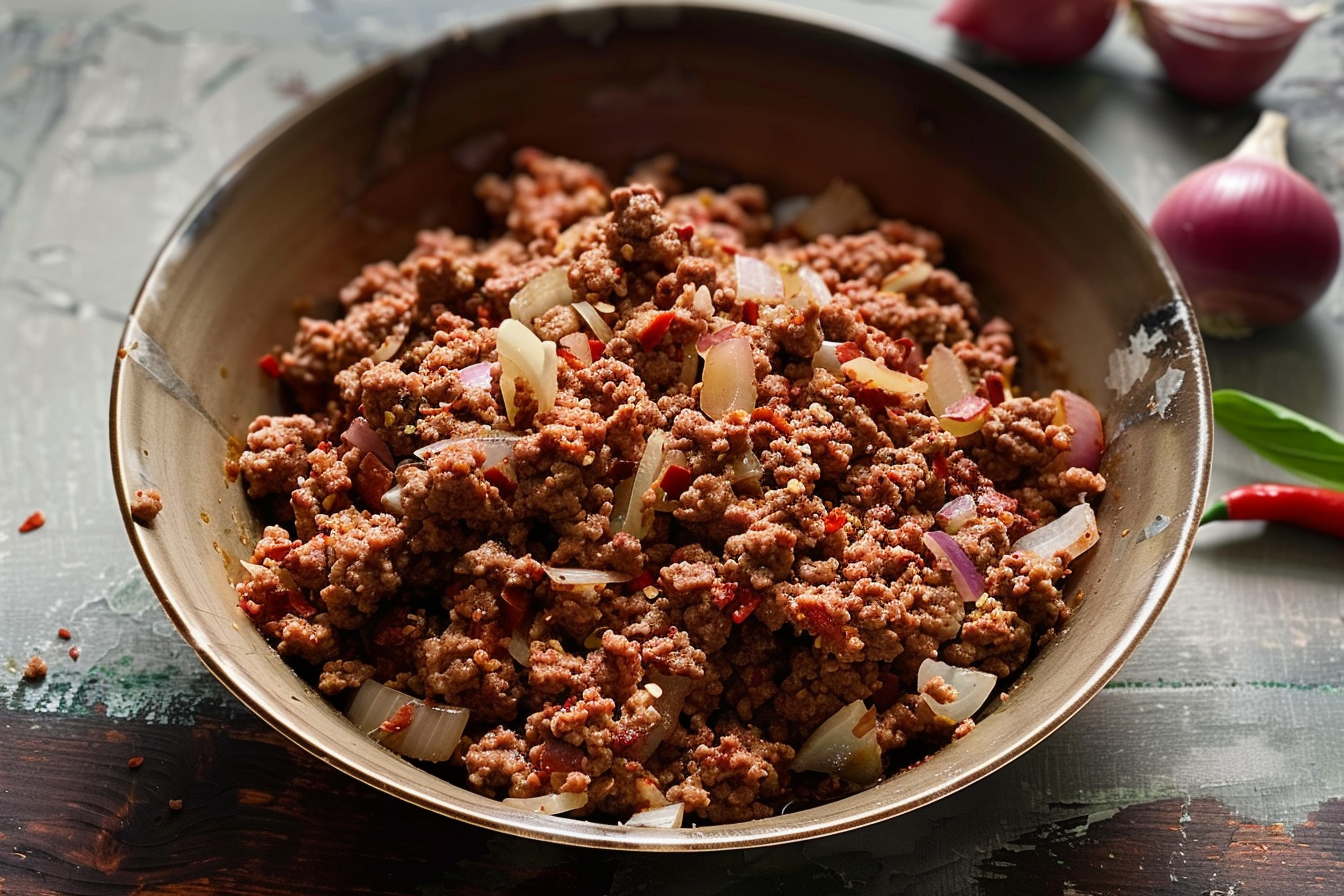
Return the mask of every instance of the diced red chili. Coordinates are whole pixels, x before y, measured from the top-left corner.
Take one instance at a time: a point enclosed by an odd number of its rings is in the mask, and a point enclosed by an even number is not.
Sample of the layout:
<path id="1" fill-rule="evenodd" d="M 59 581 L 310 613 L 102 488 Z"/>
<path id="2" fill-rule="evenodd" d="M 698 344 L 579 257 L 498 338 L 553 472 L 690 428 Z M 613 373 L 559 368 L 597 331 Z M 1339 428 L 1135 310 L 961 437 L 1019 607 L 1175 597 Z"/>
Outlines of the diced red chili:
<path id="1" fill-rule="evenodd" d="M 727 243 L 722 243 L 720 247 L 724 253 L 730 256 L 735 256 L 740 253 L 741 249 L 735 245 Z"/>
<path id="2" fill-rule="evenodd" d="M 693 225 L 686 224 L 686 225 L 675 226 L 674 231 L 681 240 L 686 241 L 690 240 L 696 231 Z"/>
<path id="3" fill-rule="evenodd" d="M 806 629 L 834 643 L 840 643 L 843 639 L 843 630 L 841 624 L 831 616 L 825 607 L 813 602 L 803 602 L 796 606 L 801 617 L 799 621 Z"/>
<path id="4" fill-rule="evenodd" d="M 681 465 L 671 464 L 667 468 L 659 483 L 660 487 L 668 498 L 677 501 L 691 484 L 693 479 L 691 470 Z"/>
<path id="5" fill-rule="evenodd" d="M 43 526 L 46 521 L 44 515 L 40 510 L 29 515 L 18 528 L 19 533 L 25 533 L 30 532 Z"/>
<path id="6" fill-rule="evenodd" d="M 759 307 L 756 301 L 748 300 L 743 303 L 742 310 L 742 320 L 749 325 L 754 325 L 758 323 L 759 317 Z"/>
<path id="7" fill-rule="evenodd" d="M 986 373 L 982 379 L 980 386 L 984 396 L 992 407 L 997 407 L 1005 401 L 1007 392 L 1005 379 L 1001 373 L 995 371 L 991 371 Z"/>
<path id="8" fill-rule="evenodd" d="M 743 588 L 744 593 L 739 598 L 732 612 L 731 617 L 734 623 L 740 624 L 748 618 L 760 604 L 761 599 L 759 595 L 753 591 Z"/>
<path id="9" fill-rule="evenodd" d="M 561 740 L 548 738 L 528 752 L 529 758 L 534 766 L 544 774 L 580 772 L 586 768 L 588 760 L 587 752 L 580 747 Z"/>
<path id="10" fill-rule="evenodd" d="M 282 372 L 278 359 L 272 354 L 268 353 L 260 358 L 258 363 L 261 370 L 269 377 L 276 379 L 280 379 Z"/>
<path id="11" fill-rule="evenodd" d="M 839 363 L 843 364 L 863 356 L 862 352 L 854 342 L 845 342 L 838 345 L 835 350 L 835 354 Z"/>
<path id="12" fill-rule="evenodd" d="M 718 582 L 713 585 L 711 589 L 711 601 L 716 608 L 722 609 L 727 607 L 734 602 L 737 596 L 738 587 L 735 583 L 727 582 Z"/>
<path id="13" fill-rule="evenodd" d="M 517 488 L 517 483 L 507 475 L 501 467 L 491 467 L 483 472 L 483 479 L 497 489 L 503 498 L 507 499 L 512 497 Z"/>
<path id="14" fill-rule="evenodd" d="M 946 480 L 949 475 L 949 470 L 947 458 L 945 452 L 939 451 L 934 454 L 930 460 L 932 469 L 936 477 L 941 480 Z"/>
<path id="15" fill-rule="evenodd" d="M 394 734 L 406 730 L 411 724 L 415 707 L 414 703 L 407 703 L 399 708 L 387 719 L 380 724 L 379 730 L 386 734 Z"/>
<path id="16" fill-rule="evenodd" d="M 564 347 L 557 347 L 556 352 L 558 357 L 566 363 L 572 370 L 578 370 L 582 369 L 584 365 L 574 354 Z"/>
<path id="17" fill-rule="evenodd" d="M 129 769 L 134 769 L 138 768 L 144 763 L 144 756 L 134 756 L 127 759 L 127 765 Z"/>
<path id="18" fill-rule="evenodd" d="M 829 512 L 824 521 L 824 530 L 827 534 L 831 534 L 840 530 L 848 523 L 848 515 L 841 508 L 836 508 Z"/>
<path id="19" fill-rule="evenodd" d="M 605 351 L 605 344 L 599 340 L 591 337 L 588 339 L 591 357 L 595 361 L 603 355 Z"/>
<path id="20" fill-rule="evenodd" d="M 660 343 L 668 331 L 674 319 L 674 314 L 671 310 L 658 313 L 639 335 L 638 340 L 644 351 L 650 352 Z"/>
<path id="21" fill-rule="evenodd" d="M 502 604 L 500 608 L 502 622 L 510 633 L 517 630 L 525 619 L 530 609 L 534 592 L 521 586 L 505 586 L 501 591 L 500 595 Z"/>
<path id="22" fill-rule="evenodd" d="M 317 609 L 307 602 L 300 592 L 291 590 L 286 592 L 289 608 L 294 614 L 304 618 L 309 618 L 316 614 Z"/>
<path id="23" fill-rule="evenodd" d="M 855 393 L 855 398 L 862 404 L 871 409 L 882 409 L 901 405 L 901 396 L 876 387 L 868 386 L 861 386 Z"/>

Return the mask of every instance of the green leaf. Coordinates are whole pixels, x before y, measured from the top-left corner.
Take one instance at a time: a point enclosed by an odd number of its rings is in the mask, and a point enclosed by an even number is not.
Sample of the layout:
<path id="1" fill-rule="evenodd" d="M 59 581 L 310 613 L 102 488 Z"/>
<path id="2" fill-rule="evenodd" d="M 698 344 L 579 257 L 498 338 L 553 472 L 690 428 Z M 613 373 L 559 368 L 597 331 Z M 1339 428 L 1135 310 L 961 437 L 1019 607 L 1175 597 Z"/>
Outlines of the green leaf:
<path id="1" fill-rule="evenodd" d="M 1215 421 L 1262 457 L 1305 479 L 1326 487 L 1344 490 L 1344 435 L 1322 424 L 1275 403 L 1237 390 L 1225 389 L 1212 392 Z"/>

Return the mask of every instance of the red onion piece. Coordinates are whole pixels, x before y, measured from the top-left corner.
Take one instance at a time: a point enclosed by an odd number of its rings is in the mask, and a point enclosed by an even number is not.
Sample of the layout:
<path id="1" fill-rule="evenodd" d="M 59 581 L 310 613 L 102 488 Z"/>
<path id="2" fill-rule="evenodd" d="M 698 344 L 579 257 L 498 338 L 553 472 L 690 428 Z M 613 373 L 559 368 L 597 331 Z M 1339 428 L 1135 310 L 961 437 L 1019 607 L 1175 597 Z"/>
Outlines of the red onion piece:
<path id="1" fill-rule="evenodd" d="M 944 429 L 959 438 L 973 434 L 982 427 L 988 416 L 991 407 L 988 399 L 976 394 L 972 394 L 963 397 L 947 408 L 945 414 L 939 417 L 940 423 Z"/>
<path id="2" fill-rule="evenodd" d="M 1062 464 L 1067 468 L 1083 468 L 1094 472 L 1098 471 L 1105 444 L 1102 419 L 1099 411 L 1091 402 L 1072 392 L 1065 390 L 1056 390 L 1052 396 L 1059 406 L 1058 419 L 1070 426 L 1074 430 L 1069 449 L 1063 456 Z"/>
<path id="3" fill-rule="evenodd" d="M 464 387 L 489 390 L 493 387 L 492 364 L 488 362 L 481 362 L 461 369 L 457 371 L 459 379 Z"/>
<path id="4" fill-rule="evenodd" d="M 984 580 L 975 564 L 956 540 L 948 533 L 935 530 L 924 533 L 923 540 L 926 547 L 939 559 L 946 562 L 950 567 L 955 584 L 965 603 L 973 603 L 986 593 Z"/>
<path id="5" fill-rule="evenodd" d="M 961 35 L 1005 56 L 1029 64 L 1053 66 L 1067 64 L 1080 58 L 1092 49 L 1107 32 L 1117 6 L 1117 0 L 952 0 L 937 15 L 936 20 L 952 27 Z"/>
<path id="6" fill-rule="evenodd" d="M 962 495 L 947 502 L 935 515 L 935 520 L 946 533 L 956 534 L 963 526 L 977 515 L 977 507 L 974 499 L 970 494 Z"/>
<path id="7" fill-rule="evenodd" d="M 714 318 L 710 323 L 711 327 L 721 325 L 718 329 L 710 331 L 696 341 L 696 349 L 702 357 L 708 353 L 709 349 L 728 339 L 737 335 L 741 327 L 735 323 L 726 321 L 720 318 Z"/>
<path id="8" fill-rule="evenodd" d="M 363 417 L 355 417 L 341 436 L 342 440 L 376 458 L 389 469 L 394 469 L 395 461 L 390 450 L 381 437 L 377 434 Z"/>
<path id="9" fill-rule="evenodd" d="M 1277 112 L 1265 111 L 1253 131 L 1231 156 L 1200 168 L 1178 183 L 1161 203 L 1152 221 L 1153 231 L 1167 251 L 1198 314 L 1202 328 L 1210 335 L 1245 335 L 1255 328 L 1285 323 L 1300 317 L 1325 294 L 1339 266 L 1341 251 L 1340 230 L 1330 203 L 1312 183 L 1288 166 L 1285 147 L 1287 119 Z"/>
<path id="10" fill-rule="evenodd" d="M 563 586 L 601 585 L 619 583 L 630 581 L 634 577 L 628 574 L 613 571 L 547 566 L 543 566 L 543 570 L 554 583 Z"/>

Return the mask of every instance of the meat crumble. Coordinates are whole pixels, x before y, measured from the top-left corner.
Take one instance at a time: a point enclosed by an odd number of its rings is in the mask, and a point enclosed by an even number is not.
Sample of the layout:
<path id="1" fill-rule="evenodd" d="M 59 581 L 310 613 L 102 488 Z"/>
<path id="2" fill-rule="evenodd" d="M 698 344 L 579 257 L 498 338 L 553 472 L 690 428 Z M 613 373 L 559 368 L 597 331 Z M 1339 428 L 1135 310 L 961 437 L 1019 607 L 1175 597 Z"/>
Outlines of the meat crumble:
<path id="1" fill-rule="evenodd" d="M 924 695 L 954 701 L 958 688 L 940 677 L 921 690 L 915 679 L 926 659 L 1007 678 L 1069 619 L 1066 558 L 1011 550 L 1014 541 L 1105 490 L 1100 474 L 1069 463 L 1074 433 L 1057 400 L 1014 392 L 1017 362 L 1011 325 L 984 317 L 969 285 L 943 266 L 943 242 L 934 232 L 860 208 L 839 232 L 813 233 L 815 220 L 778 227 L 764 189 L 751 185 L 678 193 L 671 159 L 637 170 L 650 181 L 613 186 L 595 166 L 523 149 L 512 174 L 481 179 L 476 194 L 497 228 L 489 239 L 426 230 L 404 261 L 369 264 L 341 293 L 338 320 L 301 319 L 293 345 L 272 355 L 295 412 L 253 420 L 238 466 L 266 527 L 238 589 L 241 609 L 284 655 L 339 704 L 369 680 L 432 704 L 469 709 L 467 729 L 443 775 L 495 799 L 585 794 L 575 816 L 621 822 L 639 810 L 678 802 L 695 823 L 737 823 L 846 794 L 871 781 L 792 766 L 800 747 L 828 720 L 859 700 L 882 757 L 875 774 L 892 775 L 971 729 L 973 722 L 939 716 Z M 940 345 L 974 385 L 974 423 L 932 412 L 922 377 Z M 964 499 L 954 547 L 983 579 L 983 591 L 970 595 L 925 539 L 953 499 Z M 765 287 L 743 281 L 768 269 Z"/>

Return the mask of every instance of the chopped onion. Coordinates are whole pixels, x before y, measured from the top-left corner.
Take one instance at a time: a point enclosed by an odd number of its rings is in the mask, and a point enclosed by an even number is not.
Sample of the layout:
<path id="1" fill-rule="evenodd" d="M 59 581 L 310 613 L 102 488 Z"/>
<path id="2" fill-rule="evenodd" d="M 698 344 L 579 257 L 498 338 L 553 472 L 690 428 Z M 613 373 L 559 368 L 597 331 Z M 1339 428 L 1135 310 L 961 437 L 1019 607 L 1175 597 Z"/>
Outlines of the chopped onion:
<path id="1" fill-rule="evenodd" d="M 985 582 L 974 562 L 952 535 L 942 531 L 930 530 L 923 535 L 923 543 L 934 555 L 950 566 L 954 582 L 965 603 L 973 603 L 979 600 L 986 592 Z"/>
<path id="2" fill-rule="evenodd" d="M 923 374 L 923 379 L 928 385 L 926 396 L 930 411 L 936 416 L 942 417 L 952 405 L 976 392 L 964 363 L 947 346 L 939 344 L 930 352 Z"/>
<path id="3" fill-rule="evenodd" d="M 1117 7 L 1117 0 L 951 0 L 938 14 L 937 21 L 952 26 L 965 38 L 978 42 L 994 52 L 1025 63 L 1036 65 L 1064 65 L 1083 56 L 1103 38 Z"/>
<path id="4" fill-rule="evenodd" d="M 412 696 L 388 687 L 370 679 L 361 685 L 346 714 L 355 726 L 371 737 L 381 733 L 381 726 L 403 707 L 410 704 L 414 707 L 409 724 L 402 730 L 384 734 L 379 743 L 409 758 L 433 762 L 448 760 L 455 751 L 467 723 L 469 711 L 464 708 L 429 705 Z"/>
<path id="5" fill-rule="evenodd" d="M 625 826 L 630 827 L 665 828 L 670 829 L 680 828 L 683 822 L 684 810 L 684 803 L 677 802 L 665 806 L 642 810 L 633 814 L 629 820 L 625 822 Z"/>
<path id="6" fill-rule="evenodd" d="M 580 331 L 566 335 L 559 340 L 560 346 L 567 350 L 584 368 L 592 365 L 592 349 L 588 337 Z"/>
<path id="7" fill-rule="evenodd" d="M 558 815 L 581 808 L 587 804 L 588 796 L 586 792 L 572 793 L 558 793 L 529 798 L 503 798 L 502 804 L 525 811 L 536 812 L 546 815 Z"/>
<path id="8" fill-rule="evenodd" d="M 511 636 L 508 651 L 511 657 L 521 666 L 525 668 L 530 668 L 531 662 L 530 640 L 522 630 L 515 630 Z"/>
<path id="9" fill-rule="evenodd" d="M 903 265 L 882 281 L 881 287 L 882 291 L 893 293 L 907 293 L 917 289 L 925 284 L 934 271 L 934 267 L 922 258 Z"/>
<path id="10" fill-rule="evenodd" d="M 394 357 L 403 344 L 405 333 L 393 330 L 383 341 L 371 357 L 375 363 L 381 363 Z"/>
<path id="11" fill-rule="evenodd" d="M 695 347 L 700 356 L 705 356 L 710 349 L 728 339 L 738 335 L 742 329 L 736 323 L 715 317 L 710 322 L 711 330 L 697 340 Z"/>
<path id="12" fill-rule="evenodd" d="M 383 508 L 389 512 L 398 516 L 404 515 L 404 508 L 402 502 L 402 483 L 396 483 L 382 495 L 380 502 Z"/>
<path id="13" fill-rule="evenodd" d="M 682 368 L 678 381 L 689 389 L 693 387 L 698 378 L 700 357 L 695 346 L 689 344 L 684 347 L 684 356 Z"/>
<path id="14" fill-rule="evenodd" d="M 530 328 L 537 317 L 554 307 L 572 304 L 573 294 L 568 283 L 568 271 L 564 265 L 551 269 L 531 279 L 514 295 L 509 304 L 510 317 Z"/>
<path id="15" fill-rule="evenodd" d="M 614 335 L 612 328 L 607 324 L 598 311 L 592 304 L 586 301 L 580 301 L 573 304 L 574 308 L 589 326 L 595 338 L 604 343 L 610 342 Z"/>
<path id="16" fill-rule="evenodd" d="M 1099 411 L 1091 402 L 1072 392 L 1058 389 L 1052 396 L 1059 406 L 1054 422 L 1067 424 L 1074 430 L 1069 449 L 1063 456 L 1063 464 L 1068 468 L 1080 467 L 1094 472 L 1098 471 L 1105 442 L 1102 419 Z"/>
<path id="17" fill-rule="evenodd" d="M 613 501 L 613 510 L 611 518 L 612 532 L 622 531 L 641 539 L 647 535 L 652 523 L 652 513 L 644 511 L 643 500 L 646 493 L 653 485 L 663 464 L 666 433 L 657 429 L 649 437 L 638 468 L 633 476 L 618 486 Z"/>
<path id="18" fill-rule="evenodd" d="M 841 363 L 836 355 L 836 348 L 843 343 L 831 341 L 824 341 L 821 347 L 814 355 L 812 361 L 812 367 L 827 370 L 838 378 L 842 376 L 843 372 Z"/>
<path id="19" fill-rule="evenodd" d="M 922 380 L 899 371 L 891 370 L 866 357 L 859 357 L 841 364 L 842 371 L 852 379 L 891 394 L 904 395 L 923 394 L 929 386 Z"/>
<path id="20" fill-rule="evenodd" d="M 876 710 L 867 708 L 862 700 L 857 700 L 844 707 L 820 725 L 798 750 L 790 767 L 795 771 L 816 771 L 835 775 L 862 787 L 876 782 L 881 774 L 881 756 L 876 734 L 875 720 Z"/>
<path id="21" fill-rule="evenodd" d="M 832 301 L 832 296 L 822 276 L 809 266 L 801 264 L 796 273 L 802 285 L 802 291 L 806 293 L 820 305 L 825 305 Z"/>
<path id="22" fill-rule="evenodd" d="M 711 348 L 706 355 L 702 379 L 701 408 L 712 419 L 721 419 L 736 410 L 749 411 L 755 407 L 757 394 L 755 376 L 755 364 L 750 338 L 738 336 L 727 339 Z"/>
<path id="23" fill-rule="evenodd" d="M 515 398 L 515 380 L 520 377 L 529 383 L 536 398 L 539 413 L 546 413 L 553 408 L 558 387 L 557 382 L 558 369 L 555 343 L 541 340 L 525 325 L 512 318 L 504 321 L 498 331 L 497 349 L 502 370 L 501 389 L 505 401 L 508 418 L 513 422 L 517 409 Z"/>
<path id="24" fill-rule="evenodd" d="M 1094 513 L 1088 504 L 1081 503 L 1051 522 L 1023 536 L 1011 545 L 1010 550 L 1031 553 L 1044 558 L 1063 555 L 1067 564 L 1097 543 L 1099 536 Z"/>
<path id="25" fill-rule="evenodd" d="M 962 495 L 947 502 L 935 515 L 935 519 L 944 531 L 950 534 L 956 534 L 963 526 L 977 515 L 977 507 L 974 499 L 970 494 Z"/>
<path id="26" fill-rule="evenodd" d="M 707 318 L 712 317 L 714 313 L 713 297 L 707 286 L 699 285 L 694 293 L 692 307 L 699 316 Z"/>
<path id="27" fill-rule="evenodd" d="M 464 387 L 485 389 L 490 390 L 493 384 L 492 364 L 488 362 L 481 362 L 461 369 L 457 371 L 459 379 Z"/>
<path id="28" fill-rule="evenodd" d="M 735 268 L 737 283 L 737 297 L 739 301 L 752 300 L 767 303 L 778 302 L 784 300 L 784 284 L 779 268 L 765 261 L 745 254 L 739 253 L 735 258 Z"/>
<path id="29" fill-rule="evenodd" d="M 947 408 L 945 413 L 938 418 L 942 429 L 959 438 L 970 435 L 980 430 L 988 418 L 991 407 L 989 400 L 979 395 L 973 394 L 964 397 Z"/>
<path id="30" fill-rule="evenodd" d="M 972 716 L 986 701 L 998 683 L 998 678 L 992 674 L 976 670 L 953 666 L 930 658 L 922 662 L 917 675 L 917 686 L 924 701 L 937 715 L 946 717 L 955 722 L 960 722 Z M 951 703 L 941 704 L 923 690 L 934 677 L 941 677 L 945 683 L 957 692 L 957 698 Z"/>
<path id="31" fill-rule="evenodd" d="M 750 480 L 760 480 L 764 473 L 763 465 L 753 450 L 749 450 L 743 454 L 733 459 L 730 465 L 733 485 Z"/>
<path id="32" fill-rule="evenodd" d="M 353 446 L 375 457 L 385 465 L 389 470 L 395 468 L 395 461 L 389 448 L 383 440 L 363 417 L 355 417 L 340 438 Z"/>
<path id="33" fill-rule="evenodd" d="M 663 740 L 678 724 L 682 707 L 693 682 L 686 677 L 669 675 L 657 672 L 651 672 L 646 675 L 646 687 L 655 697 L 655 707 L 659 713 L 659 721 L 651 728 L 642 741 L 638 742 L 627 751 L 626 755 L 639 762 L 645 761 L 652 755 Z"/>
<path id="34" fill-rule="evenodd" d="M 808 205 L 792 222 L 795 230 L 806 240 L 814 240 L 823 234 L 844 235 L 870 225 L 874 218 L 873 210 L 866 196 L 857 186 L 836 177 L 820 194 L 816 195 Z"/>
<path id="35" fill-rule="evenodd" d="M 487 430 L 485 434 L 477 436 L 466 436 L 440 440 L 418 449 L 414 453 L 417 458 L 427 460 L 451 444 L 478 445 L 483 449 L 484 457 L 479 466 L 482 470 L 511 466 L 512 455 L 520 435 Z"/>
<path id="36" fill-rule="evenodd" d="M 600 585 L 629 582 L 634 577 L 628 574 L 613 571 L 547 566 L 543 566 L 543 570 L 552 581 L 561 586 Z"/>

